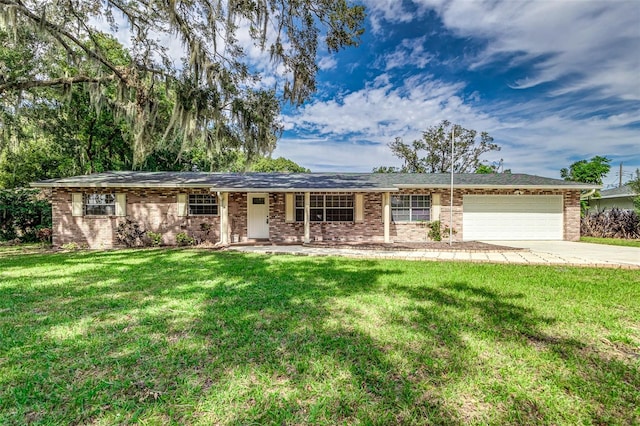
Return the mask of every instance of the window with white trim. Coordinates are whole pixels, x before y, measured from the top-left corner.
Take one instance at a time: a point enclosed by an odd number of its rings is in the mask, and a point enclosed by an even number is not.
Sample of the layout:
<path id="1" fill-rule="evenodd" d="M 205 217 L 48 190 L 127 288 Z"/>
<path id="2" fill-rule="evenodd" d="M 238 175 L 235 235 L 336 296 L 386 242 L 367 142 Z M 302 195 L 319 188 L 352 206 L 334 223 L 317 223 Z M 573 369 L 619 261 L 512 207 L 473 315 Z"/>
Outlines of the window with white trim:
<path id="1" fill-rule="evenodd" d="M 107 216 L 116 214 L 116 199 L 115 194 L 103 193 L 85 193 L 83 197 L 83 203 L 84 215 L 91 216 Z"/>
<path id="2" fill-rule="evenodd" d="M 391 204 L 392 222 L 413 222 L 430 221 L 431 199 L 431 195 L 391 195 Z"/>
<path id="3" fill-rule="evenodd" d="M 218 203 L 217 196 L 209 194 L 189 194 L 188 205 L 188 209 L 189 215 L 218 215 Z"/>
<path id="4" fill-rule="evenodd" d="M 310 222 L 354 222 L 354 198 L 352 194 L 310 194 Z M 296 194 L 295 201 L 295 206 L 296 222 L 304 222 L 304 194 Z"/>

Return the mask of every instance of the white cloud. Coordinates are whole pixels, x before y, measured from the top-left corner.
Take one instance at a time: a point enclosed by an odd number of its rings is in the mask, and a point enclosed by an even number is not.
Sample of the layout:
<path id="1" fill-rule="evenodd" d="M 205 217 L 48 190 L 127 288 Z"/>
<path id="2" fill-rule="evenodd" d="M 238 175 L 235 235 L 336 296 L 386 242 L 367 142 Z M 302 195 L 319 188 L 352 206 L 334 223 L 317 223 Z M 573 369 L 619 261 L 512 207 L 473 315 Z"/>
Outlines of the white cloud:
<path id="1" fill-rule="evenodd" d="M 386 72 L 396 68 L 401 68 L 409 66 L 422 69 L 436 56 L 431 53 L 425 51 L 425 44 L 427 37 L 426 35 L 416 38 L 403 40 L 396 48 L 393 52 L 384 55 L 379 59 Z"/>
<path id="2" fill-rule="evenodd" d="M 324 71 L 328 70 L 335 69 L 337 65 L 337 61 L 334 57 L 330 56 L 322 56 L 318 62 L 318 65 L 319 69 Z"/>
<path id="3" fill-rule="evenodd" d="M 460 95 L 465 85 L 446 83 L 431 77 L 412 77 L 398 87 L 394 87 L 388 74 L 382 74 L 364 89 L 347 94 L 338 100 L 318 101 L 302 108 L 296 115 L 284 117 L 288 130 L 294 130 L 298 136 L 281 139 L 275 155 L 282 155 L 316 171 L 370 171 L 374 167 L 382 165 L 399 165 L 400 161 L 392 156 L 386 144 L 399 136 L 407 142 L 420 137 L 422 131 L 446 118 L 468 128 L 488 132 L 503 149 L 487 155 L 486 160 L 495 161 L 504 158 L 504 167 L 517 172 L 559 177 L 559 169 L 568 166 L 578 158 L 589 158 L 595 155 L 605 155 L 615 159 L 633 155 L 638 151 L 637 131 L 629 128 L 637 119 L 637 113 L 629 112 L 604 117 L 575 118 L 578 111 L 570 108 L 554 113 L 546 113 L 546 109 L 555 106 L 546 99 L 533 99 L 529 102 L 512 105 L 505 101 L 495 105 L 476 106 L 475 95 L 467 101 Z M 298 135 L 313 134 L 308 140 Z M 632 162 L 626 167 L 640 167 Z"/>
<path id="4" fill-rule="evenodd" d="M 489 41 L 487 47 L 474 62 L 474 67 L 480 67 L 506 55 L 517 55 L 514 65 L 525 61 L 538 60 L 538 64 L 531 75 L 513 83 L 513 87 L 528 88 L 544 83 L 565 80 L 570 80 L 551 94 L 558 95 L 581 90 L 599 90 L 603 96 L 615 96 L 622 99 L 640 100 L 640 80 L 637 73 L 640 68 L 640 8 L 637 0 L 595 1 L 532 1 L 524 2 L 508 0 L 413 0 L 424 8 L 433 8 L 440 16 L 445 26 L 461 37 L 473 37 Z"/>

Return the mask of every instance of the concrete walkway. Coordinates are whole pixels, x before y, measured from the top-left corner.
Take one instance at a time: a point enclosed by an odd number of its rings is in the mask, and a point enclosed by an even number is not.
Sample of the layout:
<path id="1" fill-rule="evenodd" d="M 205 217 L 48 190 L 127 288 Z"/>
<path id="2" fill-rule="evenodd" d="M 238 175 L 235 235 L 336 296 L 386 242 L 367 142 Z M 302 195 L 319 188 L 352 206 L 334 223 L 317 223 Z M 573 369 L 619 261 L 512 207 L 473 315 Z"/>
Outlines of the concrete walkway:
<path id="1" fill-rule="evenodd" d="M 555 241 L 494 241 L 492 243 L 513 247 L 529 249 L 531 252 L 543 255 L 550 255 L 557 256 L 569 259 L 580 259 L 581 262 L 589 262 L 592 264 L 615 264 L 633 266 L 640 268 L 640 248 L 587 243 L 583 242 Z"/>
<path id="2" fill-rule="evenodd" d="M 611 257 L 600 257 L 588 255 L 586 250 L 582 252 L 572 245 L 582 245 L 595 246 L 595 244 L 579 243 L 572 243 L 564 250 L 562 244 L 555 246 L 524 244 L 532 242 L 494 242 L 490 242 L 504 246 L 521 247 L 530 250 L 507 250 L 496 252 L 436 251 L 400 251 L 378 250 L 362 250 L 347 248 L 306 247 L 301 245 L 265 246 L 230 246 L 229 250 L 254 253 L 269 254 L 283 254 L 313 256 L 338 256 L 354 258 L 379 259 L 395 259 L 429 261 L 455 261 L 516 264 L 582 266 L 633 269 L 640 269 L 640 249 L 632 248 L 636 252 L 630 252 L 629 259 L 618 259 Z M 628 248 L 597 245 L 599 247 L 611 247 L 617 249 Z M 546 247 L 559 247 L 553 251 Z M 566 242 L 551 242 L 555 243 L 568 243 Z"/>

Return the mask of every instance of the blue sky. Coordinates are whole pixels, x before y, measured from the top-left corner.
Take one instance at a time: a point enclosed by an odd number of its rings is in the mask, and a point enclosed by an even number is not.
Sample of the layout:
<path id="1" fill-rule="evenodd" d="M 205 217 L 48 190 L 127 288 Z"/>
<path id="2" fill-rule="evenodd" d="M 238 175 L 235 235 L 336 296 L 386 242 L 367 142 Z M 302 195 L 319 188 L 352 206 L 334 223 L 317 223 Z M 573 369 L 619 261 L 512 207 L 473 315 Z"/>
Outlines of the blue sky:
<path id="1" fill-rule="evenodd" d="M 504 160 L 504 167 L 517 172 L 559 177 L 559 170 L 577 160 L 603 154 L 612 159 L 612 169 L 604 185 L 618 183 L 618 165 L 622 161 L 625 181 L 640 164 L 640 0 L 613 0 L 605 1 L 574 0 L 560 1 L 473 0 L 365 0 L 367 12 L 366 31 L 360 46 L 329 56 L 321 52 L 317 95 L 298 109 L 285 108 L 282 118 L 286 129 L 273 156 L 285 156 L 314 171 L 343 171 L 366 172 L 379 165 L 399 165 L 401 161 L 392 156 L 386 144 L 399 136 L 408 142 L 420 137 L 421 131 L 445 119 L 469 128 L 488 132 L 501 147 L 503 151 L 487 154 L 487 162 Z"/>

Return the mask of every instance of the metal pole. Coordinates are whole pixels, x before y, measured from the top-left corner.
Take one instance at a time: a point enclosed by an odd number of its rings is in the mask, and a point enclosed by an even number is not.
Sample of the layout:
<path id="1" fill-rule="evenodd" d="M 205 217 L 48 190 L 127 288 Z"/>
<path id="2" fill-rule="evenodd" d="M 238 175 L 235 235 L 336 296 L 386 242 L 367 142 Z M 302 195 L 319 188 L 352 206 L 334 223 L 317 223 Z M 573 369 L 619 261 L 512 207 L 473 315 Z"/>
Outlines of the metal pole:
<path id="1" fill-rule="evenodd" d="M 454 186 L 454 146 L 455 128 L 455 124 L 452 129 L 451 146 L 451 175 L 450 198 L 450 211 L 449 234 L 449 245 L 452 246 L 453 219 L 453 208 Z"/>

